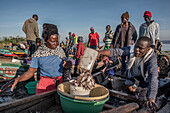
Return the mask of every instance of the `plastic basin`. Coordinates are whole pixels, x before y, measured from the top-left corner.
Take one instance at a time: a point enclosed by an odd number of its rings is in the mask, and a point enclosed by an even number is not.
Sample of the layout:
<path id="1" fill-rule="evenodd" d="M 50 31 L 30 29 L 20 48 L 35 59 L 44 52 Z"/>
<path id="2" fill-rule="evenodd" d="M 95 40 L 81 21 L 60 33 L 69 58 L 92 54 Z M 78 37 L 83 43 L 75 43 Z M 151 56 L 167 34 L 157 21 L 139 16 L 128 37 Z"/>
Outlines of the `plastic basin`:
<path id="1" fill-rule="evenodd" d="M 30 81 L 32 82 L 28 82 L 25 86 L 26 87 L 29 94 L 36 94 L 36 86 L 39 81 Z"/>
<path id="2" fill-rule="evenodd" d="M 106 101 L 108 101 L 109 97 L 109 96 L 103 100 L 96 102 L 98 101 L 83 101 L 75 99 L 74 99 L 64 96 L 58 92 L 58 93 L 60 96 L 60 100 L 62 108 L 64 111 L 64 113 L 97 113 L 101 112 Z"/>
<path id="3" fill-rule="evenodd" d="M 95 87 L 91 89 L 90 94 L 89 92 L 89 97 L 84 97 L 70 94 L 70 87 L 71 83 L 67 82 L 66 82 L 58 85 L 57 89 L 58 93 L 60 96 L 61 105 L 65 113 L 97 113 L 101 111 L 105 103 L 109 98 L 109 90 L 103 86 L 99 85 L 100 84 L 95 84 Z"/>

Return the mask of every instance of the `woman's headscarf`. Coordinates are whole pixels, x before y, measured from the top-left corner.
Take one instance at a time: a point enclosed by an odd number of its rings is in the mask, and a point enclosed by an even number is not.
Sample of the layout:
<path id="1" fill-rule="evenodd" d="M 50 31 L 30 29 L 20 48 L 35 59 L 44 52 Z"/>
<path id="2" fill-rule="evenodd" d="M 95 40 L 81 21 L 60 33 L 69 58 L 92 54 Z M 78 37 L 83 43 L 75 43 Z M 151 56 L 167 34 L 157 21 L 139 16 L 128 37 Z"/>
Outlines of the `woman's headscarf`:
<path id="1" fill-rule="evenodd" d="M 56 25 L 52 24 L 44 23 L 43 26 L 43 31 L 42 36 L 46 42 L 50 37 L 52 35 L 57 34 L 58 36 L 58 29 Z"/>

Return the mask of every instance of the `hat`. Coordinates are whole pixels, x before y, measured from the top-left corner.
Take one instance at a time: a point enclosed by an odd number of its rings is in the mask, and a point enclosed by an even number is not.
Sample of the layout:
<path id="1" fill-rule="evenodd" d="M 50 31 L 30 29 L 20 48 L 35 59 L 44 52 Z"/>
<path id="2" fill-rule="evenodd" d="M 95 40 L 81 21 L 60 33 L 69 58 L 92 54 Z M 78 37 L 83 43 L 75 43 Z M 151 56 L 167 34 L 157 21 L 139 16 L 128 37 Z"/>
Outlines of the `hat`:
<path id="1" fill-rule="evenodd" d="M 151 12 L 149 11 L 145 11 L 144 16 L 147 16 L 152 17 Z"/>
<path id="2" fill-rule="evenodd" d="M 73 33 L 72 35 L 74 38 L 75 34 L 75 33 Z"/>
<path id="3" fill-rule="evenodd" d="M 126 12 L 122 14 L 121 18 L 124 18 L 129 19 L 129 14 L 130 13 Z"/>
<path id="4" fill-rule="evenodd" d="M 78 37 L 78 41 L 83 42 L 83 38 L 84 37 L 80 36 Z"/>
<path id="5" fill-rule="evenodd" d="M 45 40 L 46 42 L 50 37 L 51 35 L 55 34 L 59 35 L 57 26 L 53 24 L 45 23 L 43 25 L 43 31 L 42 36 Z"/>
<path id="6" fill-rule="evenodd" d="M 93 26 L 92 28 L 91 26 L 90 30 L 94 30 Z"/>

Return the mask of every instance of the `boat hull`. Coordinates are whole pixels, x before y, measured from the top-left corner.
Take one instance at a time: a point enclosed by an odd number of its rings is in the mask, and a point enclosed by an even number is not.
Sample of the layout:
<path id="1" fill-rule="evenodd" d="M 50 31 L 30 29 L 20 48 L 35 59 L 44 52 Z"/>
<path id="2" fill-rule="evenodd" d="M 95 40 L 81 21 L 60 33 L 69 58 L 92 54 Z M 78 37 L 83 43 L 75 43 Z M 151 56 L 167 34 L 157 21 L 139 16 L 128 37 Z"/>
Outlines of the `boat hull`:
<path id="1" fill-rule="evenodd" d="M 0 76 L 1 74 L 0 82 L 7 81 L 11 80 L 13 78 L 21 75 L 27 71 L 29 67 L 29 65 L 22 65 L 19 63 L 5 62 L 0 61 Z"/>

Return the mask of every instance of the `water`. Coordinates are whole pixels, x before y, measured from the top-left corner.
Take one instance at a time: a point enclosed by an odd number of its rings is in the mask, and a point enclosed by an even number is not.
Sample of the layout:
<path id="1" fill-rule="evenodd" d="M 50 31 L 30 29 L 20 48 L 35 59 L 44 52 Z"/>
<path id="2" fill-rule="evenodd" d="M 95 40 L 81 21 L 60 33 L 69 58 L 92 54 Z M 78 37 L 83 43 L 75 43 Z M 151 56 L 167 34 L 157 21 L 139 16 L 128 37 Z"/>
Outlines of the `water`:
<path id="1" fill-rule="evenodd" d="M 161 50 L 164 51 L 170 51 L 170 43 L 163 43 Z M 102 42 L 101 43 L 100 41 L 100 46 L 102 46 L 106 44 Z"/>
<path id="2" fill-rule="evenodd" d="M 170 44 L 163 44 L 162 47 L 162 51 L 170 51 Z"/>

